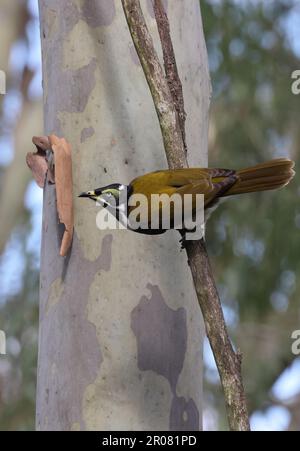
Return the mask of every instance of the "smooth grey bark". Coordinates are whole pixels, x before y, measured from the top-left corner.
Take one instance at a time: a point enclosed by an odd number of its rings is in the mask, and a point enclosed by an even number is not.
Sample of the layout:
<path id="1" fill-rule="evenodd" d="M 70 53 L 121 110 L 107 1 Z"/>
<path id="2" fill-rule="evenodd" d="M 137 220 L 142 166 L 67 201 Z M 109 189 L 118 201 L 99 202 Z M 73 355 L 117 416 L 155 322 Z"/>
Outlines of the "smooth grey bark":
<path id="1" fill-rule="evenodd" d="M 131 40 L 120 1 L 40 0 L 40 12 L 43 66 L 45 132 L 63 136 L 72 143 L 75 213 L 75 231 L 71 254 L 63 260 L 59 255 L 61 231 L 57 221 L 55 202 L 55 187 L 47 184 L 44 193 L 43 230 L 41 268 L 39 354 L 37 400 L 37 430 L 197 430 L 201 428 L 202 406 L 202 351 L 203 325 L 185 255 L 180 253 L 177 232 L 170 232 L 160 237 L 146 237 L 127 231 L 99 231 L 96 226 L 97 207 L 75 197 L 78 192 L 117 181 L 127 183 L 138 174 L 166 167 L 161 134 L 151 96 Z M 191 165 L 207 165 L 207 140 L 209 92 L 206 55 L 198 0 L 168 2 L 168 12 L 179 71 L 183 84 L 187 117 L 187 139 Z M 143 1 L 143 8 L 157 47 L 160 47 L 151 1 Z"/>

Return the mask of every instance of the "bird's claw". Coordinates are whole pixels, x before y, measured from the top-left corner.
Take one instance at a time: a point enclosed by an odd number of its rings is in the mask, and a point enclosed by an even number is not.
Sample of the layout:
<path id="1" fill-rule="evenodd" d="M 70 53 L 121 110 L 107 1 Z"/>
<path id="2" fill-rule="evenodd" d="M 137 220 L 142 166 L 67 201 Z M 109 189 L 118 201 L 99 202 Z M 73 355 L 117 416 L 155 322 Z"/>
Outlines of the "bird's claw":
<path id="1" fill-rule="evenodd" d="M 181 233 L 181 239 L 179 241 L 180 245 L 181 243 L 181 248 L 180 250 L 182 251 L 186 249 L 186 236 L 185 232 L 183 233 L 179 232 Z"/>

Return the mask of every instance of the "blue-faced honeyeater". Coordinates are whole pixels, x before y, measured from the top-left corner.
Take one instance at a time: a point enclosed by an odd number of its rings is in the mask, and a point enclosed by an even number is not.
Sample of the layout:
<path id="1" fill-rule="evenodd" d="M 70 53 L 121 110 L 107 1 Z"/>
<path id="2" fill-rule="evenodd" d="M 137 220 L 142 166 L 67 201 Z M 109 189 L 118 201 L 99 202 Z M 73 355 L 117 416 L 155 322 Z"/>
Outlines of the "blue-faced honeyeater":
<path id="1" fill-rule="evenodd" d="M 125 202 L 134 194 L 145 194 L 151 206 L 151 194 L 166 194 L 170 196 L 176 193 L 182 197 L 186 194 L 204 194 L 204 207 L 206 212 L 217 204 L 220 198 L 240 194 L 276 189 L 287 185 L 294 176 L 294 162 L 285 158 L 279 158 L 245 169 L 237 170 L 214 168 L 193 168 L 169 170 L 162 170 L 145 174 L 136 178 L 127 185 L 116 183 L 89 191 L 81 193 L 79 197 L 86 197 L 98 202 L 103 206 L 109 208 L 119 221 L 122 208 L 120 201 L 122 191 L 126 188 L 128 193 Z M 162 228 L 154 230 L 150 228 L 150 217 L 149 219 L 149 228 L 134 230 L 140 233 L 151 234 L 159 234 L 166 231 Z M 133 208 L 129 206 L 126 210 L 128 216 Z M 174 228 L 171 223 L 170 228 Z"/>

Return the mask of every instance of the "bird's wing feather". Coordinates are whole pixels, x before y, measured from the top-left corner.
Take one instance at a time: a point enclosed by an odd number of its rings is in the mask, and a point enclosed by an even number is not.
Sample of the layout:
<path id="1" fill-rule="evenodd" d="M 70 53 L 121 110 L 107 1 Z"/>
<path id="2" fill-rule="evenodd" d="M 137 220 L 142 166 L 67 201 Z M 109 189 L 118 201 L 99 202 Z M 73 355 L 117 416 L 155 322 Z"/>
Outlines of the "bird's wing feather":
<path id="1" fill-rule="evenodd" d="M 204 194 L 205 198 L 205 206 L 209 205 L 227 186 L 227 181 L 235 171 L 226 169 L 192 168 L 179 169 L 162 171 L 158 171 L 144 175 L 132 181 L 130 185 L 132 186 L 135 193 L 142 193 L 149 197 L 152 194 L 158 194 L 165 193 L 170 195 L 177 193 L 182 196 L 185 194 Z M 230 179 L 230 187 L 234 184 L 236 180 Z"/>
<path id="2" fill-rule="evenodd" d="M 181 169 L 158 171 L 146 174 L 133 180 L 130 185 L 134 187 L 134 192 L 144 192 L 145 185 L 149 188 L 156 188 L 160 186 L 180 187 L 188 184 L 192 184 L 197 183 L 205 179 L 210 179 L 210 170 L 205 168 L 201 169 L 197 168 L 188 168 L 186 169 Z"/>

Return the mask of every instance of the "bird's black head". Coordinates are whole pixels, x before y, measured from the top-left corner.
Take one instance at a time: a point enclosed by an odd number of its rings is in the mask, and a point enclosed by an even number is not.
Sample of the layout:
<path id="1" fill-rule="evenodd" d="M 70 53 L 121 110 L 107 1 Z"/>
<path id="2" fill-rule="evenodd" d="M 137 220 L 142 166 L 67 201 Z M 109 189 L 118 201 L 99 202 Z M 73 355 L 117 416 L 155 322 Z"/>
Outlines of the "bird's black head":
<path id="1" fill-rule="evenodd" d="M 128 188 L 127 186 L 121 184 L 115 183 L 97 189 L 81 193 L 78 197 L 84 197 L 89 198 L 95 201 L 100 203 L 104 207 L 109 206 L 113 208 L 117 208 L 120 204 L 121 194 L 125 192 Z M 127 200 L 127 197 L 124 199 Z"/>

